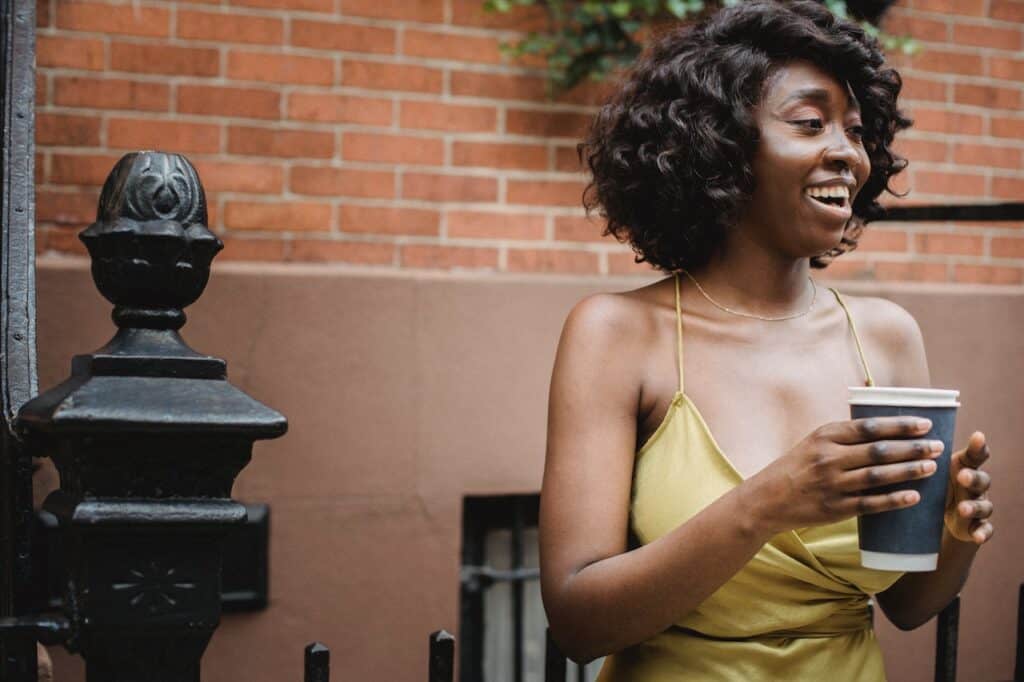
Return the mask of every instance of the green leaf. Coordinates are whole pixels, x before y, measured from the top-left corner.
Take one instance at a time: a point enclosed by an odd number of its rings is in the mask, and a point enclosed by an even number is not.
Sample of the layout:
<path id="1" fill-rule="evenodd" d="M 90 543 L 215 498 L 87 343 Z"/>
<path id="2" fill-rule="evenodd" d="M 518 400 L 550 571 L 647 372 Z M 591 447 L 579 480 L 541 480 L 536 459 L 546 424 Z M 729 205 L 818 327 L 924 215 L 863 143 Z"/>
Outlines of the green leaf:
<path id="1" fill-rule="evenodd" d="M 627 18 L 633 9 L 633 3 L 627 0 L 628 1 L 623 1 L 615 2 L 609 5 L 609 9 L 613 17 L 621 19 Z"/>

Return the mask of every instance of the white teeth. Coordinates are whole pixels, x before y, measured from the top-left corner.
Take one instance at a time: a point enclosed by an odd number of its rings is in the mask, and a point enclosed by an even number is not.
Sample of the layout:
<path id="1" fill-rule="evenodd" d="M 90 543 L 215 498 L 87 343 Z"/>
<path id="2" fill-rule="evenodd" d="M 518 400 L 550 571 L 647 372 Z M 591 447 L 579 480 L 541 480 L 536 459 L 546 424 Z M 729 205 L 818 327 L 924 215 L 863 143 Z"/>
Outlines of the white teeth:
<path id="1" fill-rule="evenodd" d="M 834 185 L 836 186 L 816 187 L 812 187 L 805 190 L 807 194 L 813 197 L 832 198 L 841 198 L 848 199 L 850 195 L 849 187 L 842 185 Z"/>

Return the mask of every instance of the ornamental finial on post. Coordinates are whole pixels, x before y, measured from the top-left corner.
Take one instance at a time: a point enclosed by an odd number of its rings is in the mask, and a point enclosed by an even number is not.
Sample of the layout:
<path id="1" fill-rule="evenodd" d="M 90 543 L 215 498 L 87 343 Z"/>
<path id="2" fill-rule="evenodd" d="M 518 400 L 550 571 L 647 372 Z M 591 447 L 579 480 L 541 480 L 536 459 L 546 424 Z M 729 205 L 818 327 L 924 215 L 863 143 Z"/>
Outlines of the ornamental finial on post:
<path id="1" fill-rule="evenodd" d="M 179 329 L 185 322 L 184 308 L 197 300 L 207 284 L 212 260 L 223 247 L 223 242 L 208 229 L 205 194 L 195 169 L 182 155 L 151 151 L 125 154 L 108 176 L 100 197 L 97 220 L 79 235 L 92 257 L 92 275 L 99 291 L 114 305 L 113 318 L 118 327 L 161 329 Z"/>

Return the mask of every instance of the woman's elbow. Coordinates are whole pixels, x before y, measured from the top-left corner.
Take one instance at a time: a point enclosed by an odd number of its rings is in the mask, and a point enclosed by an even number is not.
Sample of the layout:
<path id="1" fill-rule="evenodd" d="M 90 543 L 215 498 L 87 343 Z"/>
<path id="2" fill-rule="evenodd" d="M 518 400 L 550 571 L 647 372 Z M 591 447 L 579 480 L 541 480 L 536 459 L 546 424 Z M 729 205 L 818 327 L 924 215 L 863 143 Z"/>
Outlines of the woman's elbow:
<path id="1" fill-rule="evenodd" d="M 549 624 L 549 639 L 548 646 L 555 646 L 555 654 L 566 658 L 581 666 L 599 658 L 604 654 L 594 651 L 592 646 L 578 637 L 578 631 L 574 628 L 556 628 Z"/>

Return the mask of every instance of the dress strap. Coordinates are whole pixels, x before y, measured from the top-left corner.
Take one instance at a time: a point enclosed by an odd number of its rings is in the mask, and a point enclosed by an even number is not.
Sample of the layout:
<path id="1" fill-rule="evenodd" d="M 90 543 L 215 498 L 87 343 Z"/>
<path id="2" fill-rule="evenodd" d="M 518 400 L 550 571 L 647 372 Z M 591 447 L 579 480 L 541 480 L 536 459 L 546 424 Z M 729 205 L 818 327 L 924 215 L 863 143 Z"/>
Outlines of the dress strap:
<path id="1" fill-rule="evenodd" d="M 865 386 L 874 386 L 874 382 L 871 375 L 856 328 L 853 318 L 847 306 L 837 290 L 829 286 L 829 290 L 835 295 L 837 301 L 844 311 L 848 320 L 854 339 L 856 346 L 866 377 Z"/>
<path id="2" fill-rule="evenodd" d="M 674 277 L 675 283 L 675 299 L 677 330 L 677 358 L 679 378 L 678 390 L 681 394 L 684 390 L 683 355 L 682 322 L 679 273 L 675 273 Z"/>

